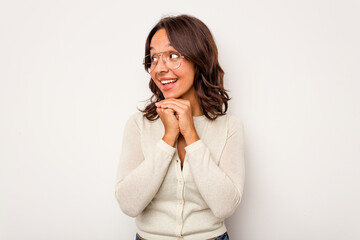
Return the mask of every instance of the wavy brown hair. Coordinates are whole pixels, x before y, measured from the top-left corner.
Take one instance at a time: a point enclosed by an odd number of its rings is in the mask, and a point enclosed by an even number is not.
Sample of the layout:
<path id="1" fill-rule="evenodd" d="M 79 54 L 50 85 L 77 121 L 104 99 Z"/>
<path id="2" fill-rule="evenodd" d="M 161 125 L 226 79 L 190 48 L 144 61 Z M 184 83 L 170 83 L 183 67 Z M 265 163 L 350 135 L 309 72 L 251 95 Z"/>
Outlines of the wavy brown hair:
<path id="1" fill-rule="evenodd" d="M 194 86 L 198 96 L 202 112 L 209 119 L 214 120 L 220 115 L 225 115 L 228 108 L 228 102 L 230 99 L 223 85 L 223 79 L 224 73 L 218 61 L 218 52 L 216 44 L 210 31 L 204 23 L 195 17 L 187 15 L 180 15 L 162 18 L 153 28 L 148 35 L 145 46 L 145 56 L 150 55 L 150 44 L 153 37 L 156 32 L 161 29 L 165 29 L 169 40 L 172 46 L 184 56 L 189 61 L 193 63 L 195 67 Z M 164 99 L 162 92 L 150 78 L 149 87 L 153 94 L 148 101 L 150 101 L 144 110 L 140 110 L 148 120 L 153 121 L 159 117 L 156 111 L 155 103 Z M 144 63 L 150 62 L 149 56 Z"/>

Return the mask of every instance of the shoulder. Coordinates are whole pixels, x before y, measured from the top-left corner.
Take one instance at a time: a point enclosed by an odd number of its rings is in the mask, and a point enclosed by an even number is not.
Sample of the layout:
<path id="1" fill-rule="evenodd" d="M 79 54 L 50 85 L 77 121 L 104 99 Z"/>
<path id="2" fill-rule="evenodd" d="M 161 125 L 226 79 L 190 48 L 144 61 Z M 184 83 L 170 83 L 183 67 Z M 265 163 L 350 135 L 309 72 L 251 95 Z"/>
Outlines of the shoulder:
<path id="1" fill-rule="evenodd" d="M 131 114 L 127 121 L 129 122 L 134 121 L 132 122 L 137 122 L 142 121 L 143 115 L 141 112 L 133 112 L 135 113 Z"/>
<path id="2" fill-rule="evenodd" d="M 229 126 L 236 126 L 241 127 L 239 126 L 243 127 L 243 123 L 241 119 L 236 116 L 231 114 L 227 114 L 227 115 Z"/>
<path id="3" fill-rule="evenodd" d="M 236 132 L 240 132 L 242 133 L 244 128 L 242 120 L 236 116 L 231 114 L 227 114 L 223 116 L 225 117 L 226 115 L 226 120 L 228 132 L 229 137 L 230 136 Z"/>
<path id="4" fill-rule="evenodd" d="M 220 130 L 221 131 L 225 130 L 226 134 L 228 137 L 232 135 L 237 132 L 243 133 L 243 123 L 241 119 L 234 115 L 230 114 L 224 114 L 226 115 L 222 115 L 218 116 L 215 120 L 208 120 L 208 122 L 213 130 L 217 133 L 218 135 Z"/>
<path id="5" fill-rule="evenodd" d="M 139 112 L 135 112 L 129 117 L 126 124 L 126 128 L 136 128 L 140 131 L 151 131 L 155 129 L 156 130 L 160 127 L 162 126 L 161 121 L 158 119 L 151 121 L 146 118 L 143 113 Z"/>
<path id="6" fill-rule="evenodd" d="M 213 119 L 214 124 L 219 124 L 217 125 L 226 124 L 232 127 L 237 126 L 243 126 L 243 123 L 241 119 L 234 115 L 230 114 L 227 114 L 219 116 L 214 120 Z"/>
<path id="7" fill-rule="evenodd" d="M 131 114 L 129 118 L 127 119 L 125 127 L 127 129 L 131 128 L 133 129 L 135 128 L 140 129 L 142 125 L 143 118 L 143 114 L 140 112 L 136 112 L 132 114 Z"/>

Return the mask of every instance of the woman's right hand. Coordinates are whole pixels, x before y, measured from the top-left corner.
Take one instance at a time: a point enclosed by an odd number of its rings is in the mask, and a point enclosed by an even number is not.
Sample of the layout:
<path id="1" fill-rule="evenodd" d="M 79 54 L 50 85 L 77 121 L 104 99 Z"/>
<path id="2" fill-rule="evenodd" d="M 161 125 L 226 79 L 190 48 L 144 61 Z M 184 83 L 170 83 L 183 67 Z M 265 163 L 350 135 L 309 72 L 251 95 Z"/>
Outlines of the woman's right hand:
<path id="1" fill-rule="evenodd" d="M 163 124 L 165 129 L 165 133 L 162 139 L 165 142 L 170 145 L 174 147 L 176 141 L 180 133 L 179 122 L 176 116 L 175 117 L 175 112 L 173 109 L 167 108 L 157 108 L 156 110 Z"/>

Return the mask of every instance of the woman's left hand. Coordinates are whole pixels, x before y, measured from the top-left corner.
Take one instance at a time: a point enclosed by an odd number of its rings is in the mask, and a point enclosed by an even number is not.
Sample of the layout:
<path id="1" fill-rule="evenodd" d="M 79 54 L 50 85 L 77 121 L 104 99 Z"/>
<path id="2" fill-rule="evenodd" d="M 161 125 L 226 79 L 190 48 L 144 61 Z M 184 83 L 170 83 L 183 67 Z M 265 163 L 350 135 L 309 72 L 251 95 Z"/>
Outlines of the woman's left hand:
<path id="1" fill-rule="evenodd" d="M 199 138 L 195 129 L 193 118 L 192 114 L 190 101 L 182 99 L 178 99 L 170 98 L 169 99 L 165 99 L 155 104 L 159 108 L 165 108 L 163 109 L 169 108 L 175 111 L 175 115 L 177 118 L 179 122 L 179 126 L 180 132 L 184 137 L 186 142 L 186 145 L 188 145 L 198 140 L 199 140 Z"/>

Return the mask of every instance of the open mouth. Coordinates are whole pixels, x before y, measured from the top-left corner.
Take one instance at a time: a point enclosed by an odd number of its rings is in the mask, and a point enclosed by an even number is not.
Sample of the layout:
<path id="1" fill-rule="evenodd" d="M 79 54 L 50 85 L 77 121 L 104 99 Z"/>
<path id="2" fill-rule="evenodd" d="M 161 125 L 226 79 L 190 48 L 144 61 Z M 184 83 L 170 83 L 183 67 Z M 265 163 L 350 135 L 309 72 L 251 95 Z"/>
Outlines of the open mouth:
<path id="1" fill-rule="evenodd" d="M 164 85 L 176 82 L 177 80 L 178 79 L 174 79 L 170 80 L 165 80 L 161 81 L 161 84 Z"/>

